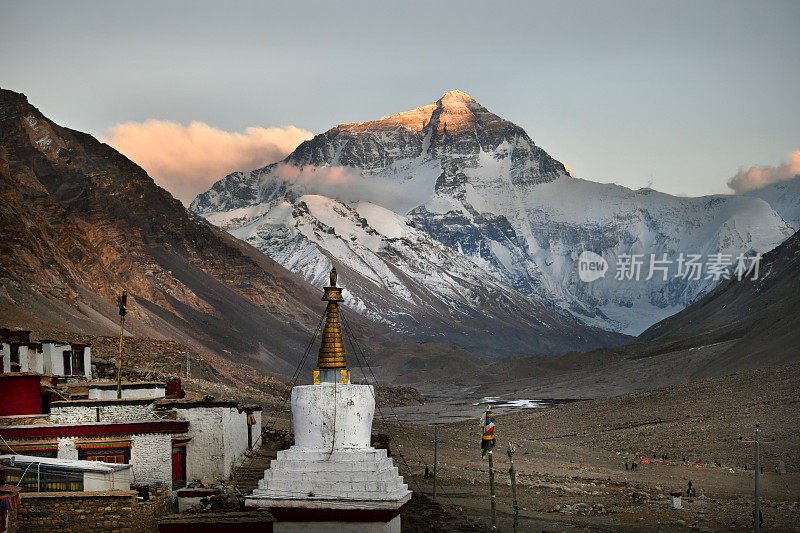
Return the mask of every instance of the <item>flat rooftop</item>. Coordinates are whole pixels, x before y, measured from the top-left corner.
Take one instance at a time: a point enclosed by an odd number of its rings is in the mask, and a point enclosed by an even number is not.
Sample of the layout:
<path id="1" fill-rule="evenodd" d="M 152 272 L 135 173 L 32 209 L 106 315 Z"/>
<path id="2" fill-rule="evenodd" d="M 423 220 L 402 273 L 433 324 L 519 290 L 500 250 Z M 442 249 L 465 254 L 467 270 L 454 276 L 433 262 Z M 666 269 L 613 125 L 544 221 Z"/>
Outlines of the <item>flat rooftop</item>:
<path id="1" fill-rule="evenodd" d="M 54 470 L 108 473 L 123 470 L 130 469 L 130 465 L 126 464 L 105 463 L 105 462 L 81 460 L 50 458 L 12 454 L 0 455 L 0 463 L 7 467 L 12 466 L 25 468 L 31 465 L 38 465 L 45 466 L 50 470 Z"/>

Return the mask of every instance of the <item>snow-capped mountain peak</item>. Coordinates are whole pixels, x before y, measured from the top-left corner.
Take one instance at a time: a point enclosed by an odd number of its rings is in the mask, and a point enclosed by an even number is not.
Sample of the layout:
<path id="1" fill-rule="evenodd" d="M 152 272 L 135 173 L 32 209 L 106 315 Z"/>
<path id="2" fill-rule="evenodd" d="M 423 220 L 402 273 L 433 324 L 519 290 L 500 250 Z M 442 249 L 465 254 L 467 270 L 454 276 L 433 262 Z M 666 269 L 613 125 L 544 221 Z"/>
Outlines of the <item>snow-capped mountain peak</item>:
<path id="1" fill-rule="evenodd" d="M 765 253 L 793 233 L 791 226 L 771 207 L 773 196 L 783 212 L 794 208 L 792 188 L 758 197 L 720 195 L 697 198 L 679 198 L 647 189 L 635 191 L 619 186 L 572 178 L 563 165 L 537 146 L 522 128 L 490 112 L 466 93 L 452 90 L 432 104 L 370 122 L 342 124 L 303 143 L 282 162 L 255 171 L 231 174 L 195 199 L 190 209 L 253 243 L 286 266 L 315 281 L 328 260 L 341 262 L 388 290 L 378 279 L 404 285 L 398 296 L 425 293 L 449 306 L 455 302 L 447 275 L 422 275 L 420 254 L 432 254 L 456 268 L 457 278 L 476 288 L 480 283 L 501 295 L 507 289 L 589 325 L 635 333 L 676 312 L 713 287 L 718 279 L 689 280 L 674 276 L 617 280 L 613 271 L 618 257 L 634 254 L 677 260 L 680 254 Z M 612 270 L 606 277 L 586 284 L 577 277 L 577 257 L 586 250 L 603 257 Z M 456 307 L 490 314 L 494 311 L 466 298 Z M 355 228 L 345 231 L 339 218 L 358 221 Z M 394 314 L 397 310 L 385 312 L 385 323 L 399 324 Z M 379 257 L 385 269 L 374 268 Z"/>

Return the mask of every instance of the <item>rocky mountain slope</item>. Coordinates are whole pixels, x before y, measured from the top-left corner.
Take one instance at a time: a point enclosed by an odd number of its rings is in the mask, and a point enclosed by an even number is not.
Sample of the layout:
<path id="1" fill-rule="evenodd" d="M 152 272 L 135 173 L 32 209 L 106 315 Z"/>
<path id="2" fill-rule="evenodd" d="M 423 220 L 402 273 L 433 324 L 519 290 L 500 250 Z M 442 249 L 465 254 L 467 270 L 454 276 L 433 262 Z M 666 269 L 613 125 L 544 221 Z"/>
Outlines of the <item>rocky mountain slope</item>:
<path id="1" fill-rule="evenodd" d="M 303 143 L 282 162 L 256 170 L 231 174 L 197 197 L 189 209 L 245 239 L 289 268 L 317 284 L 323 256 L 346 264 L 354 251 L 341 240 L 321 236 L 332 227 L 324 220 L 345 209 L 364 219 L 363 234 L 381 233 L 381 225 L 413 224 L 417 255 L 423 246 L 435 254 L 431 239 L 464 257 L 499 282 L 585 324 L 634 334 L 678 311 L 709 290 L 720 280 L 704 276 L 697 280 L 676 276 L 679 254 L 699 254 L 705 262 L 711 254 L 750 254 L 770 250 L 793 233 L 792 209 L 772 208 L 768 197 L 744 196 L 675 197 L 647 189 L 636 190 L 572 178 L 561 164 L 536 145 L 522 128 L 493 114 L 464 92 L 450 91 L 433 104 L 371 122 L 342 124 Z M 451 287 L 439 277 L 414 275 L 415 256 L 395 247 L 391 252 L 404 277 L 400 291 L 414 295 L 421 283 L 430 294 L 449 306 Z M 609 265 L 605 276 L 590 283 L 580 281 L 576 260 L 583 251 L 593 251 Z M 639 255 L 644 264 L 639 279 L 615 279 L 616 262 L 626 255 Z M 332 209 L 297 212 L 303 195 L 319 195 Z M 667 274 L 648 272 L 650 256 L 671 261 Z M 388 306 L 376 318 L 397 327 L 399 309 Z M 321 238 L 311 238 L 297 226 L 319 225 Z M 357 215 L 366 202 L 385 208 L 370 207 L 373 217 Z M 345 240 L 369 247 L 357 234 L 348 234 Z M 470 275 L 459 269 L 458 276 L 469 280 Z"/>
<path id="2" fill-rule="evenodd" d="M 741 280 L 735 279 L 724 281 L 708 294 L 680 312 L 652 326 L 630 344 L 583 353 L 571 353 L 556 359 L 539 357 L 507 358 L 475 373 L 470 379 L 473 383 L 481 380 L 498 395 L 508 398 L 563 398 L 611 396 L 639 390 L 650 390 L 740 372 L 750 376 L 751 370 L 770 367 L 784 371 L 800 362 L 800 319 L 797 312 L 800 307 L 800 231 L 763 257 L 756 280 L 751 275 Z"/>
<path id="3" fill-rule="evenodd" d="M 323 286 L 333 265 L 350 280 L 344 295 L 348 305 L 369 318 L 387 324 L 394 330 L 416 339 L 449 342 L 489 357 L 536 353 L 559 353 L 567 349 L 588 349 L 601 345 L 619 344 L 623 336 L 585 327 L 505 285 L 483 271 L 467 258 L 415 228 L 413 221 L 375 204 L 363 202 L 351 205 L 320 195 L 303 195 L 290 202 L 282 198 L 262 207 L 267 211 L 253 222 L 230 230 L 233 235 L 251 244 L 316 285 Z"/>
<path id="4" fill-rule="evenodd" d="M 800 357 L 800 258 L 800 231 L 764 256 L 756 278 L 734 279 L 723 282 L 701 299 L 677 314 L 651 327 L 640 336 L 639 340 L 647 342 L 660 342 L 677 341 L 700 344 L 731 343 L 719 357 L 707 364 L 732 369 L 751 367 L 757 362 L 781 363 L 795 361 Z"/>
<path id="5" fill-rule="evenodd" d="M 28 326 L 45 323 L 92 334 L 114 334 L 119 331 L 114 298 L 124 288 L 130 292 L 128 331 L 138 336 L 177 340 L 199 350 L 250 362 L 260 368 L 290 373 L 323 310 L 317 291 L 263 254 L 187 212 L 180 203 L 153 182 L 143 170 L 110 147 L 85 134 L 56 125 L 32 106 L 22 94 L 0 89 L 0 229 L 0 304 L 3 326 Z"/>

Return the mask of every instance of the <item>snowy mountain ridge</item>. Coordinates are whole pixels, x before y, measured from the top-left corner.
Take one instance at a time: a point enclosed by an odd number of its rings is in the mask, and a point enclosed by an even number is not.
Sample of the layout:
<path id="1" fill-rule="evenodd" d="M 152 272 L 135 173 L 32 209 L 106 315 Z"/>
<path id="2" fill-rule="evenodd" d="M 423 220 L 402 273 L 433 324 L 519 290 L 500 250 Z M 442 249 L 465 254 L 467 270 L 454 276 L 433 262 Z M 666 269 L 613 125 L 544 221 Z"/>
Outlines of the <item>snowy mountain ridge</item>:
<path id="1" fill-rule="evenodd" d="M 342 124 L 303 143 L 283 161 L 257 170 L 230 174 L 194 200 L 190 209 L 247 241 L 315 284 L 328 264 L 322 258 L 350 264 L 387 290 L 390 284 L 399 296 L 421 291 L 448 305 L 453 305 L 452 280 L 415 269 L 427 252 L 443 258 L 456 269 L 461 288 L 480 283 L 503 295 L 517 292 L 588 325 L 634 334 L 684 307 L 717 284 L 715 279 L 687 280 L 670 271 L 667 279 L 615 279 L 614 268 L 620 256 L 668 257 L 674 264 L 681 254 L 756 254 L 773 248 L 793 233 L 791 218 L 800 214 L 793 191 L 781 196 L 781 215 L 770 205 L 772 197 L 739 196 L 675 197 L 648 189 L 637 190 L 572 178 L 561 164 L 534 143 L 521 127 L 498 117 L 461 91 L 451 91 L 433 104 L 371 122 Z M 605 277 L 587 284 L 579 279 L 576 263 L 579 253 L 589 250 L 603 257 L 611 268 Z M 364 219 L 362 230 L 340 231 L 330 218 Z M 376 229 L 383 226 L 413 228 L 403 237 L 391 237 Z M 398 319 L 386 316 L 384 322 L 400 328 Z M 408 240 L 413 246 L 400 247 L 393 239 Z M 336 239 L 324 237 L 325 232 L 333 226 Z M 366 308 L 381 309 L 360 297 Z M 379 270 L 374 268 L 376 257 L 384 264 Z M 459 305 L 477 305 L 464 299 Z"/>

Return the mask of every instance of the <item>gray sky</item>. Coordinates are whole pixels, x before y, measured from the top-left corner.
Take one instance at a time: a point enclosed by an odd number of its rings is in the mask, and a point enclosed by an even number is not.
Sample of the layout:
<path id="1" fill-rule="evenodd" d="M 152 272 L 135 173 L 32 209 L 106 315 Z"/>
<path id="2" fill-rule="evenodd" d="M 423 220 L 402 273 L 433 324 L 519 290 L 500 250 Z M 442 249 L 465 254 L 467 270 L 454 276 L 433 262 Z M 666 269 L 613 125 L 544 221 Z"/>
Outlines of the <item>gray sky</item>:
<path id="1" fill-rule="evenodd" d="M 197 120 L 227 131 L 242 131 L 249 126 L 295 126 L 318 133 L 341 122 L 369 120 L 430 103 L 452 88 L 462 89 L 492 111 L 524 127 L 534 141 L 582 177 L 639 188 L 653 178 L 653 187 L 670 193 L 694 195 L 726 191 L 725 182 L 742 166 L 779 163 L 800 147 L 800 2 L 461 2 L 235 2 L 16 2 L 0 0 L 0 86 L 24 93 L 44 113 L 63 125 L 100 136 L 119 123 L 153 118 L 186 124 Z"/>

